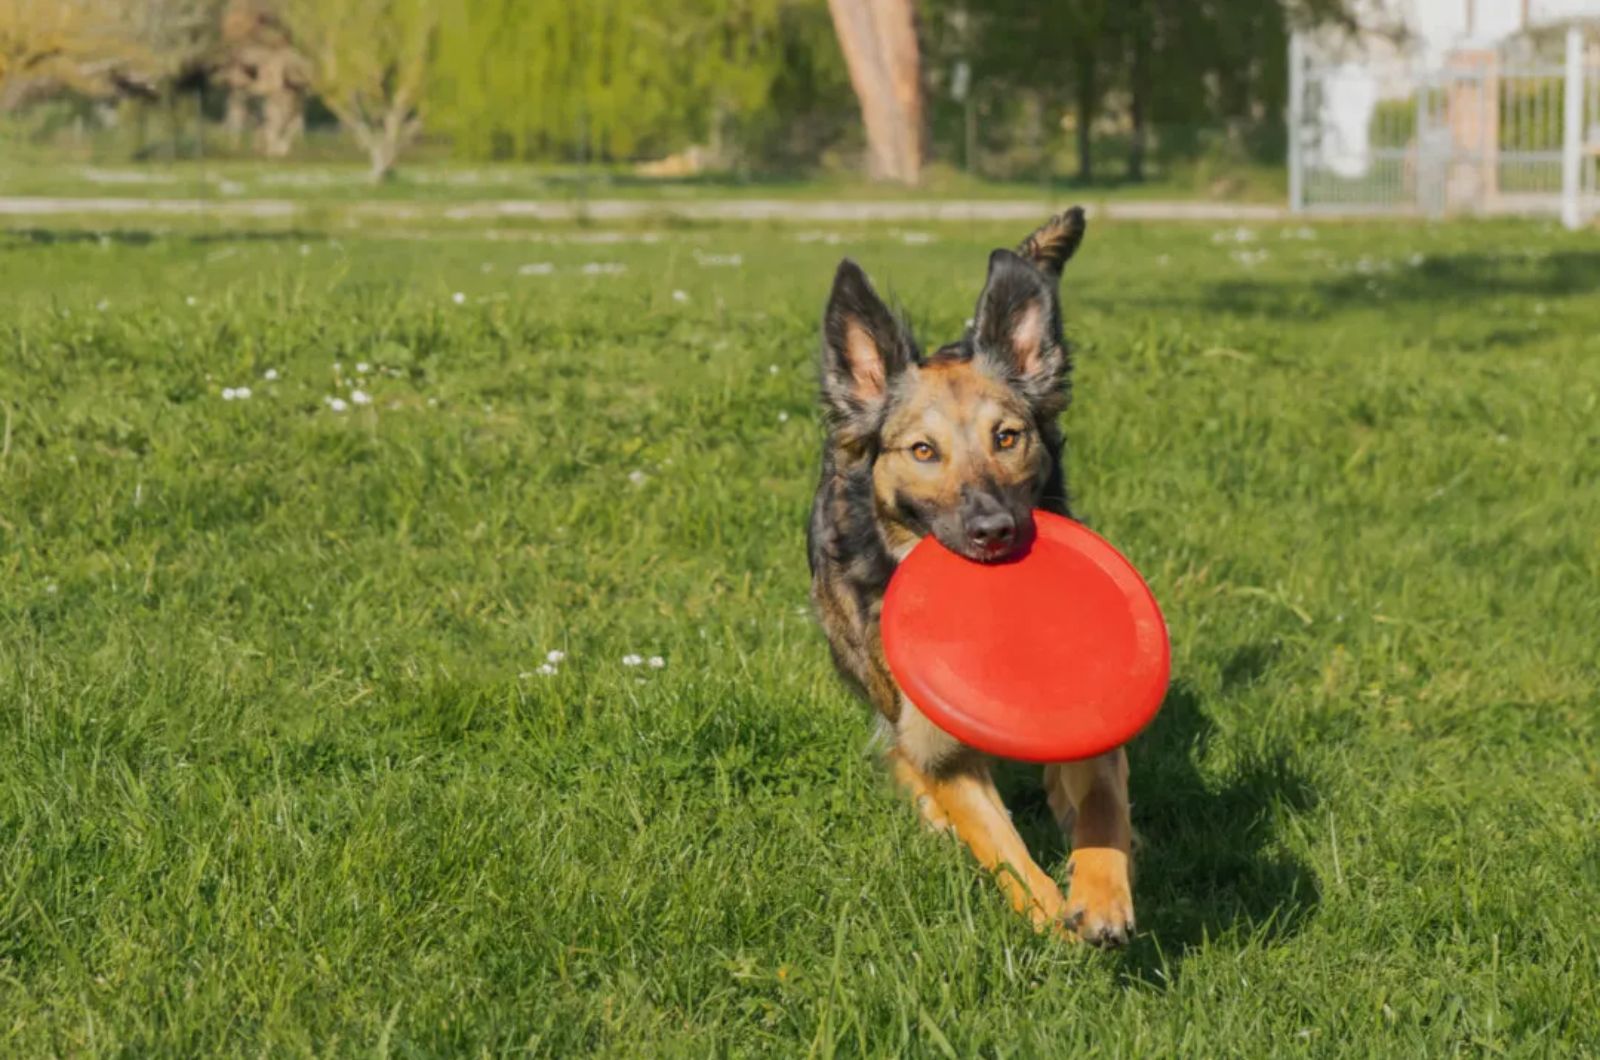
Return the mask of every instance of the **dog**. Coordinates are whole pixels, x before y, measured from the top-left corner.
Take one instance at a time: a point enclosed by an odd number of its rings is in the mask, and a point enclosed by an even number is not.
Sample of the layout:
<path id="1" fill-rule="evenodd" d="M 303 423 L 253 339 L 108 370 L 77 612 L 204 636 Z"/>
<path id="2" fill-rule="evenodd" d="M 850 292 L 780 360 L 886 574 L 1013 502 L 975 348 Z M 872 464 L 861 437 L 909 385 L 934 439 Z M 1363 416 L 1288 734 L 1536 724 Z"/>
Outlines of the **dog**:
<path id="1" fill-rule="evenodd" d="M 827 432 L 807 535 L 813 605 L 840 675 L 875 709 L 889 737 L 888 767 L 933 829 L 954 832 L 997 880 L 1013 907 L 1036 927 L 1101 945 L 1123 945 L 1135 930 L 1131 885 L 1131 831 L 1127 757 L 1121 748 L 1093 759 L 1047 765 L 1042 776 L 1051 810 L 1072 843 L 1067 894 L 1032 859 L 991 779 L 989 760 L 930 723 L 898 688 L 884 660 L 878 623 L 884 591 L 899 561 L 928 533 L 957 553 L 985 563 L 1005 560 L 1028 542 L 1035 507 L 1071 517 L 1063 467 L 1063 437 L 1057 420 L 1069 402 L 1070 350 L 1063 336 L 1058 290 L 1061 273 L 1086 232 L 1083 211 L 1076 207 L 1048 220 L 1015 249 L 994 250 L 973 318 L 961 338 L 924 356 L 904 323 L 886 307 L 859 266 L 847 258 L 838 266 L 822 323 L 821 400 Z"/>

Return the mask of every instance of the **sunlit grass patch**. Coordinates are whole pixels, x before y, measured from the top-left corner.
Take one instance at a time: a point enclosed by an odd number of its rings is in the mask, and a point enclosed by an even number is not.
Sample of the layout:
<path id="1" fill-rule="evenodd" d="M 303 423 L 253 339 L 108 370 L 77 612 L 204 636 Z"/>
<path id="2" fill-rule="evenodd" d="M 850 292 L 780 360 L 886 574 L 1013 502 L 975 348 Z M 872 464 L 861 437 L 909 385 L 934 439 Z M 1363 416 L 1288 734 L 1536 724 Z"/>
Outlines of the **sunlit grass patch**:
<path id="1" fill-rule="evenodd" d="M 1165 711 L 1133 748 L 1140 937 L 1124 954 L 1087 954 L 1031 936 L 958 848 L 922 833 L 868 756 L 869 719 L 834 678 L 806 609 L 803 527 L 820 441 L 813 396 L 818 314 L 838 257 L 858 258 L 932 343 L 954 337 L 972 310 L 988 250 L 1023 233 L 962 226 L 546 230 L 536 239 L 352 230 L 221 229 L 175 223 L 166 228 L 70 226 L 0 234 L 0 1043 L 14 1054 L 415 1051 L 998 1055 L 1511 1051 L 1582 1053 L 1600 1039 L 1593 910 L 1600 897 L 1596 578 L 1600 575 L 1600 256 L 1581 238 L 1530 226 L 1095 226 L 1063 285 L 1079 371 L 1067 429 L 1077 508 L 1146 572 L 1172 623 L 1175 683 Z M 1054 871 L 1064 860 L 1027 769 L 1006 772 L 1017 816 Z"/>

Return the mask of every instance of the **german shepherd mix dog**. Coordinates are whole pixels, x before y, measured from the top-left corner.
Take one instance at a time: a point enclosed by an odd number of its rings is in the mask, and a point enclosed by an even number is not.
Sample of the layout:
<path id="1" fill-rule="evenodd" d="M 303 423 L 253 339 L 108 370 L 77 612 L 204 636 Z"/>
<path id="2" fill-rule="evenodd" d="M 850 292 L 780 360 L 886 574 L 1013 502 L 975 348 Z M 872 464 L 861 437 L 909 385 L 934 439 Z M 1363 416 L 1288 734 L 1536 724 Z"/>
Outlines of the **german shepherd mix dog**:
<path id="1" fill-rule="evenodd" d="M 1072 844 L 1067 895 L 1031 858 L 991 780 L 987 759 L 930 723 L 899 690 L 885 663 L 877 624 L 885 588 L 898 562 L 927 534 L 974 561 L 1003 561 L 1028 542 L 1035 507 L 1069 516 L 1058 416 L 1068 404 L 1069 350 L 1063 338 L 1057 289 L 1062 268 L 1080 244 L 1086 223 L 1076 207 L 1048 221 L 1013 250 L 994 250 L 971 326 L 962 337 L 926 356 L 876 294 L 862 270 L 848 258 L 839 265 L 824 318 L 820 391 L 828 429 L 808 532 L 813 602 L 841 674 L 877 711 L 893 739 L 887 763 L 931 827 L 955 832 L 987 870 L 994 871 L 1011 904 L 1039 929 L 1070 931 L 1095 944 L 1122 944 L 1134 930 L 1130 882 L 1131 833 L 1125 752 L 1120 749 L 1093 759 L 1048 765 L 1042 774 L 1049 804 Z"/>

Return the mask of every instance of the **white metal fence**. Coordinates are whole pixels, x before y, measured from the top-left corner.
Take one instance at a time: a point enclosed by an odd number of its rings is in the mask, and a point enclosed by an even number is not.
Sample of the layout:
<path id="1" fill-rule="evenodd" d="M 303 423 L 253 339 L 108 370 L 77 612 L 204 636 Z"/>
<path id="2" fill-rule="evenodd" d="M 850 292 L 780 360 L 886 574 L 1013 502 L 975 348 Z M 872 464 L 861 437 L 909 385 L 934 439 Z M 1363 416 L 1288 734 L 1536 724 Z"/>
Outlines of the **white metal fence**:
<path id="1" fill-rule="evenodd" d="M 1503 50 L 1457 50 L 1431 66 L 1404 54 L 1342 56 L 1319 52 L 1298 37 L 1290 46 L 1290 191 L 1292 208 L 1308 212 L 1416 213 L 1432 216 L 1464 214 L 1554 214 L 1573 227 L 1600 212 L 1600 63 L 1585 53 L 1582 32 L 1567 31 L 1564 62 L 1514 56 Z"/>

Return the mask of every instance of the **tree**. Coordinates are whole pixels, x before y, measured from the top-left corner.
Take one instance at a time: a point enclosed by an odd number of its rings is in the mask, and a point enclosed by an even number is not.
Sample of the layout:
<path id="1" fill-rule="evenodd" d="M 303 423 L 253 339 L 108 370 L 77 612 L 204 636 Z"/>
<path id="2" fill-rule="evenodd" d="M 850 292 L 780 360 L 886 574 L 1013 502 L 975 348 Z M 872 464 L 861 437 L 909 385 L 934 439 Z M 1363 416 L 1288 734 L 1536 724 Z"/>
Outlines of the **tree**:
<path id="1" fill-rule="evenodd" d="M 380 182 L 391 174 L 400 153 L 421 131 L 428 74 L 438 35 L 440 5 L 434 0 L 286 0 L 286 20 L 298 48 L 310 62 L 312 84 L 318 96 L 368 155 L 372 181 Z"/>
<path id="2" fill-rule="evenodd" d="M 305 102 L 311 88 L 309 62 L 293 45 L 279 9 L 271 0 L 231 0 L 220 22 L 221 38 L 214 73 L 215 80 L 229 89 L 225 123 L 235 147 L 241 142 L 250 119 L 250 100 L 259 100 L 258 148 L 267 157 L 285 157 L 303 133 Z"/>
<path id="3" fill-rule="evenodd" d="M 740 165 L 757 140 L 782 140 L 818 112 L 849 101 L 824 0 L 470 0 L 464 0 L 441 28 L 429 91 L 429 127 L 448 133 L 462 153 L 475 157 L 556 157 L 612 160 L 655 157 L 695 147 L 694 156 L 718 167 Z"/>
<path id="4" fill-rule="evenodd" d="M 115 0 L 0 0 L 0 114 L 16 109 L 33 96 L 60 89 L 96 96 L 115 93 L 119 81 L 136 82 L 140 76 L 135 70 L 150 58 L 139 45 L 128 23 L 126 8 Z"/>
<path id="5" fill-rule="evenodd" d="M 475 155 L 526 157 L 552 151 L 586 159 L 627 157 L 685 136 L 689 66 L 699 57 L 690 37 L 696 21 L 684 0 L 468 0 L 441 33 L 437 74 L 432 91 L 442 123 Z"/>
<path id="6" fill-rule="evenodd" d="M 1145 178 L 1145 158 L 1148 145 L 1148 132 L 1151 56 L 1155 47 L 1156 19 L 1151 7 L 1158 0 L 1128 0 L 1115 14 L 1115 35 L 1125 43 L 1125 50 L 1129 135 L 1126 175 L 1130 181 L 1139 182 Z"/>
<path id="7" fill-rule="evenodd" d="M 203 71 L 220 41 L 224 0 L 141 0 L 137 3 L 124 4 L 126 28 L 142 47 L 147 58 L 152 79 L 165 88 L 184 81 L 195 82 L 203 79 Z"/>
<path id="8" fill-rule="evenodd" d="M 920 60 L 913 0 L 829 0 L 829 11 L 861 110 L 868 146 L 870 176 L 914 185 L 919 179 L 923 155 L 923 107 Z"/>
<path id="9" fill-rule="evenodd" d="M 1108 126 L 1127 138 L 1127 177 L 1141 180 L 1153 153 L 1169 158 L 1219 150 L 1265 159 L 1281 157 L 1288 33 L 1291 25 L 1350 24 L 1355 0 L 921 0 L 928 11 L 928 57 L 935 87 L 940 69 L 971 62 L 971 81 L 981 87 L 990 142 L 1004 139 L 1008 123 L 1038 126 L 1028 119 L 1041 110 L 1052 118 L 1071 112 L 1079 178 L 1095 177 L 1098 136 Z M 952 116 L 934 95 L 935 118 Z"/>
<path id="10" fill-rule="evenodd" d="M 1075 0 L 1065 6 L 1068 29 L 1066 34 L 1077 82 L 1075 95 L 1078 168 L 1078 179 L 1087 182 L 1093 180 L 1093 125 L 1099 113 L 1106 89 L 1102 68 L 1106 52 L 1108 20 L 1107 0 Z"/>

